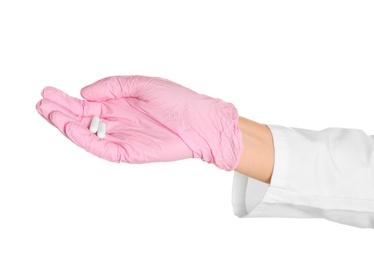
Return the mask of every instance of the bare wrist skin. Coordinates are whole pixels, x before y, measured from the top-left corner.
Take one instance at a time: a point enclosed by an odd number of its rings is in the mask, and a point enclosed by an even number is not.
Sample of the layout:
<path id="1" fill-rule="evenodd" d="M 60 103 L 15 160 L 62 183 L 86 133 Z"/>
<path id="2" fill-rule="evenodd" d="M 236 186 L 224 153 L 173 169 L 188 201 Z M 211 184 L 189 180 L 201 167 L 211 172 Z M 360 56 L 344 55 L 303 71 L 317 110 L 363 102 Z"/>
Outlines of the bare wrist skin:
<path id="1" fill-rule="evenodd" d="M 273 138 L 270 129 L 266 125 L 258 123 L 243 117 L 239 117 L 238 122 L 238 126 L 242 133 L 243 151 L 241 155 L 240 161 L 235 171 L 263 182 L 270 184 L 274 165 L 274 151 Z"/>

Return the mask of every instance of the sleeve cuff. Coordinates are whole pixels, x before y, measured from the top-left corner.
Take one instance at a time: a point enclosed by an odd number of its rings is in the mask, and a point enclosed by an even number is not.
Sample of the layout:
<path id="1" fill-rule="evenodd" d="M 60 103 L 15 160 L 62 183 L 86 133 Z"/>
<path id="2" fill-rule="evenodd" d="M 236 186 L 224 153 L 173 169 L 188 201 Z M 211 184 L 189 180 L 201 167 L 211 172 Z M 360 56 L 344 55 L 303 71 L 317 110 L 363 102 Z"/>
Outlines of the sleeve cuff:
<path id="1" fill-rule="evenodd" d="M 368 136 L 363 131 L 354 129 L 330 128 L 318 131 L 296 128 L 290 128 L 274 125 L 267 125 L 271 131 L 273 136 L 275 157 L 272 178 L 269 185 L 236 172 L 234 174 L 232 197 L 232 203 L 235 215 L 242 218 L 257 217 L 315 218 L 324 218 L 331 221 L 363 228 L 374 228 L 374 136 Z"/>
<path id="2" fill-rule="evenodd" d="M 288 201 L 290 191 L 288 177 L 290 171 L 289 167 L 292 142 L 286 135 L 286 131 L 292 129 L 281 126 L 273 125 L 267 125 L 271 131 L 273 138 L 275 155 L 273 172 L 270 185 L 236 172 L 234 174 L 232 197 L 232 202 L 234 213 L 240 218 L 263 217 L 276 217 L 299 218 L 314 218 L 318 217 L 313 210 L 309 210 L 309 208 L 297 205 L 298 201 L 293 204 Z"/>

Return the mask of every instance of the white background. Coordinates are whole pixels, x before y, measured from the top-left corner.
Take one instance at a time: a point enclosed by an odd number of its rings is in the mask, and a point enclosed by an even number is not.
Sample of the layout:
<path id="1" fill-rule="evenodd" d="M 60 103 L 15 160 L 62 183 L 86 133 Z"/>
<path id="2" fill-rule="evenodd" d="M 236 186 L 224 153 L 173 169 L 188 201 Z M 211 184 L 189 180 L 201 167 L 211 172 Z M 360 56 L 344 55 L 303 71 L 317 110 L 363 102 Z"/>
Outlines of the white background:
<path id="1" fill-rule="evenodd" d="M 322 219 L 239 219 L 232 213 L 231 200 L 232 172 L 224 172 L 197 159 L 141 165 L 114 164 L 101 160 L 77 147 L 43 119 L 35 110 L 42 88 L 50 84 L 78 98 L 81 88 L 105 76 L 133 74 L 164 77 L 197 91 L 235 104 L 240 114 L 257 122 L 318 130 L 328 127 L 358 128 L 374 135 L 374 14 L 374 3 L 370 1 L 146 1 L 129 1 L 2 1 L 0 7 L 1 149 L 0 199 L 0 259 L 264 259 L 373 259 L 374 230 L 354 228 Z"/>

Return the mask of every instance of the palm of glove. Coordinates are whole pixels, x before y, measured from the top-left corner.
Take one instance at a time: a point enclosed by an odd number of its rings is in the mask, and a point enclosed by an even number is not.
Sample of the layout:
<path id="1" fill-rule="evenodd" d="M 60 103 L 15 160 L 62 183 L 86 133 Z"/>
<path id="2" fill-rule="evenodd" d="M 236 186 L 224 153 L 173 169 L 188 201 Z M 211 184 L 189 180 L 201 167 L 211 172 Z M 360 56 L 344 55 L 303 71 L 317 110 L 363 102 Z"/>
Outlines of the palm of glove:
<path id="1" fill-rule="evenodd" d="M 171 161 L 198 157 L 210 163 L 215 163 L 218 167 L 226 169 L 234 166 L 226 166 L 225 157 L 228 147 L 237 145 L 233 153 L 234 157 L 230 159 L 230 150 L 228 154 L 228 160 L 234 161 L 229 164 L 237 163 L 238 155 L 241 151 L 240 132 L 236 127 L 237 113 L 234 106 L 221 100 L 202 95 L 166 79 L 140 76 L 119 76 L 102 79 L 82 89 L 81 93 L 85 100 L 76 99 L 55 88 L 49 87 L 45 88 L 42 93 L 43 98 L 37 105 L 37 109 L 40 114 L 73 142 L 87 151 L 103 159 L 116 162 L 139 163 L 162 161 Z M 89 131 L 89 126 L 93 116 L 98 116 L 107 126 L 107 134 L 104 139 L 100 139 Z M 234 140 L 229 140 L 232 134 Z M 223 162 L 218 165 L 218 160 Z"/>

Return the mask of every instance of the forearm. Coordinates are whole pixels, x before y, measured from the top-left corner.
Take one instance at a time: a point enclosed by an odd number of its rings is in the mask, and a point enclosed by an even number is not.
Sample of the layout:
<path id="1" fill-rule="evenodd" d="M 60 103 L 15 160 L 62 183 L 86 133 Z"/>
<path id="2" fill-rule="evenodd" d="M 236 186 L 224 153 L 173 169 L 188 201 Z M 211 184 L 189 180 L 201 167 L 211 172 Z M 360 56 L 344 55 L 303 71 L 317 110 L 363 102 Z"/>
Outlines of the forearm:
<path id="1" fill-rule="evenodd" d="M 242 133 L 243 151 L 238 165 L 235 171 L 258 180 L 269 184 L 271 179 L 274 163 L 274 148 L 272 135 L 270 129 L 266 125 L 258 123 L 243 117 L 239 117 L 238 126 Z"/>

